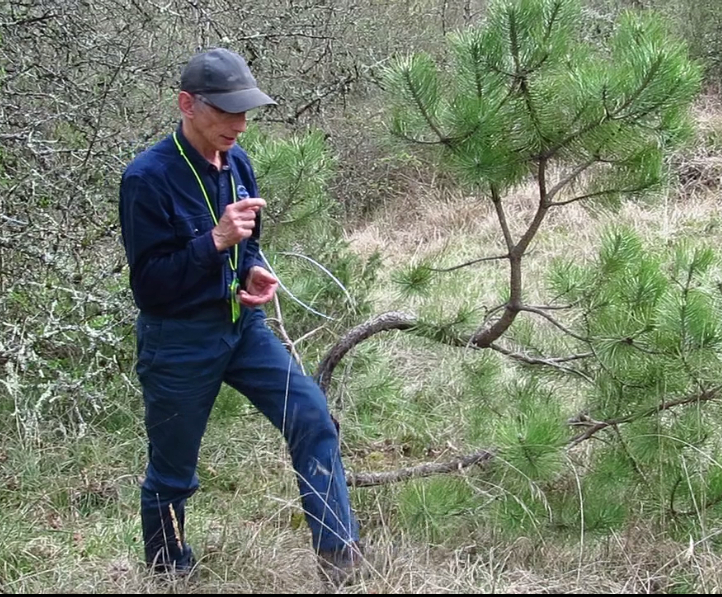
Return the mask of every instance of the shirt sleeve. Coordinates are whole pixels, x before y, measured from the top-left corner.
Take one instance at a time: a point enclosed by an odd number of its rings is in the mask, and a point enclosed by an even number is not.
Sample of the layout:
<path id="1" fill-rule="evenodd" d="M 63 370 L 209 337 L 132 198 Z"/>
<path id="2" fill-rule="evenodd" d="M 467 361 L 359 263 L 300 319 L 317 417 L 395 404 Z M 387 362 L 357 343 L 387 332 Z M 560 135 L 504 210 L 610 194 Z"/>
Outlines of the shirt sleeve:
<path id="1" fill-rule="evenodd" d="M 209 231 L 189 241 L 180 247 L 171 218 L 169 197 L 147 178 L 135 174 L 123 178 L 120 189 L 120 213 L 123 238 L 131 273 L 131 285 L 140 308 L 159 306 L 177 299 L 192 288 L 211 271 L 219 270 L 228 258 L 228 251 L 218 252 Z"/>
<path id="2" fill-rule="evenodd" d="M 262 224 L 261 210 L 256 214 L 255 226 L 251 236 L 248 238 L 240 271 L 240 281 L 244 285 L 248 274 L 252 267 L 257 266 L 266 268 L 265 263 L 261 256 L 260 243 L 260 239 Z M 249 196 L 254 198 L 259 197 L 259 193 L 257 183 L 250 163 L 246 163 L 247 177 Z"/>

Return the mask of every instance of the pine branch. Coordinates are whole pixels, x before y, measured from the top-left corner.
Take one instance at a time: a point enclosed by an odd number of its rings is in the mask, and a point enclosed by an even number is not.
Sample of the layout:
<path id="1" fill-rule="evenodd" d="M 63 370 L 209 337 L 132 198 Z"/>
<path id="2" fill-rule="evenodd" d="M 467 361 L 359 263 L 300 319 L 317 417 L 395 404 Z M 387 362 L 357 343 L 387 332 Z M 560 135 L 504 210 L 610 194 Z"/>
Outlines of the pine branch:
<path id="1" fill-rule="evenodd" d="M 545 47 L 549 42 L 554 26 L 561 11 L 562 5 L 561 1 L 554 2 L 555 3 L 549 19 L 544 37 L 543 44 Z"/>
<path id="2" fill-rule="evenodd" d="M 482 328 L 472 336 L 470 343 L 480 348 L 486 348 L 501 337 L 512 325 L 522 305 L 523 288 L 522 279 L 522 259 L 531 241 L 537 233 L 545 217 L 549 207 L 546 191 L 546 160 L 542 159 L 538 165 L 538 182 L 540 194 L 537 211 L 527 230 L 518 243 L 514 245 L 507 219 L 498 190 L 493 184 L 491 188 L 493 202 L 506 244 L 509 249 L 510 279 L 509 285 L 510 296 L 502 316 L 492 326 Z"/>
<path id="3" fill-rule="evenodd" d="M 644 474 L 639 464 L 630 451 L 617 425 L 616 424 L 613 428 L 621 447 L 631 464 L 633 469 L 641 479 L 645 486 L 649 489 L 651 486 L 648 480 Z"/>
<path id="4" fill-rule="evenodd" d="M 486 348 L 504 334 L 512 324 L 518 313 L 518 308 L 522 302 L 522 279 L 521 260 L 524 250 L 514 245 L 510 229 L 498 190 L 495 185 L 491 185 L 492 199 L 507 247 L 509 251 L 510 277 L 510 297 L 504 308 L 504 313 L 494 324 L 487 328 L 483 328 L 476 332 L 470 340 L 470 344 L 480 348 Z"/>
<path id="5" fill-rule="evenodd" d="M 522 353 L 512 351 L 504 348 L 496 344 L 491 344 L 489 348 L 513 359 L 528 364 L 545 366 L 578 376 L 593 385 L 594 380 L 584 373 L 574 368 L 561 365 L 559 363 L 573 360 L 577 360 L 590 357 L 592 353 L 586 353 L 577 355 L 573 355 L 569 357 L 560 357 L 549 359 L 531 357 Z"/>
<path id="6" fill-rule="evenodd" d="M 611 427 L 631 422 L 657 414 L 676 407 L 696 403 L 706 402 L 717 399 L 722 389 L 722 386 L 717 386 L 709 390 L 706 390 L 701 393 L 661 404 L 636 414 L 632 414 L 625 417 L 604 421 L 583 420 L 574 424 L 578 426 L 588 426 L 587 431 L 576 436 L 570 440 L 569 447 L 573 447 L 584 441 L 588 440 L 602 430 Z"/>
<path id="7" fill-rule="evenodd" d="M 417 317 L 401 312 L 388 312 L 353 328 L 335 344 L 321 363 L 314 377 L 323 392 L 327 393 L 331 379 L 332 372 L 345 355 L 354 347 L 370 337 L 383 331 L 400 330 L 410 330 L 417 324 Z"/>
<path id="8" fill-rule="evenodd" d="M 612 194 L 632 194 L 646 190 L 652 187 L 654 183 L 649 183 L 635 187 L 624 189 L 609 189 L 586 194 L 584 195 L 575 197 L 571 199 L 557 202 L 553 202 L 548 205 L 551 207 L 555 207 L 569 205 L 569 204 L 587 199 Z"/>
<path id="9" fill-rule="evenodd" d="M 585 353 L 581 353 L 570 355 L 566 357 L 553 357 L 546 359 L 547 362 L 554 363 L 570 362 L 571 361 L 587 359 L 592 357 L 595 355 L 591 352 L 587 352 Z"/>
<path id="10" fill-rule="evenodd" d="M 589 338 L 581 336 L 572 331 L 542 309 L 528 306 L 523 306 L 519 310 L 536 314 L 546 319 L 556 327 L 568 335 L 585 343 L 589 343 Z"/>
<path id="11" fill-rule="evenodd" d="M 581 165 L 566 177 L 558 182 L 547 194 L 547 200 L 550 206 L 555 205 L 552 201 L 555 196 L 566 186 L 597 162 L 598 160 L 595 158 Z"/>
<path id="12" fill-rule="evenodd" d="M 441 132 L 437 125 L 431 117 L 425 107 L 418 91 L 411 76 L 410 69 L 404 69 L 403 76 L 417 108 L 426 122 L 439 139 L 442 144 L 448 144 L 448 140 L 446 138 Z"/>
<path id="13" fill-rule="evenodd" d="M 527 230 L 516 246 L 511 250 L 512 254 L 522 258 L 532 240 L 538 232 L 550 206 L 547 193 L 546 182 L 546 177 L 547 161 L 543 158 L 539 160 L 538 167 L 537 180 L 539 191 L 539 201 L 537 210 L 534 217 Z"/>
<path id="14" fill-rule="evenodd" d="M 620 116 L 619 115 L 631 106 L 644 92 L 651 83 L 658 71 L 663 61 L 663 56 L 660 52 L 657 56 L 655 60 L 643 79 L 639 87 L 614 114 L 613 119 L 618 120 L 622 120 L 628 116 L 632 116 L 634 115 Z"/>
<path id="15" fill-rule="evenodd" d="M 663 129 L 652 127 L 641 122 L 644 118 L 653 112 L 662 108 L 673 95 L 678 85 L 676 85 L 659 101 L 652 104 L 642 111 L 630 114 L 629 118 L 636 121 L 632 125 L 656 132 L 661 132 Z"/>
<path id="16" fill-rule="evenodd" d="M 499 260 L 508 259 L 510 255 L 506 254 L 505 255 L 501 255 L 479 258 L 454 266 L 447 268 L 427 268 L 431 271 L 441 273 L 446 273 L 474 265 L 478 263 Z"/>
<path id="17" fill-rule="evenodd" d="M 536 309 L 549 310 L 568 310 L 573 308 L 577 306 L 581 301 L 575 301 L 574 303 L 567 305 L 547 305 L 537 306 L 529 305 L 528 307 Z"/>
<path id="18" fill-rule="evenodd" d="M 288 212 L 298 205 L 303 202 L 303 198 L 299 196 L 302 184 L 307 175 L 305 171 L 307 162 L 304 158 L 304 149 L 302 145 L 299 149 L 297 161 L 300 165 L 292 182 L 290 190 L 286 194 L 285 201 L 282 203 L 281 208 L 274 216 L 269 213 L 273 219 L 275 224 L 281 221 Z"/>
<path id="19" fill-rule="evenodd" d="M 516 293 L 516 297 L 512 292 L 512 298 L 504 307 L 504 311 L 501 317 L 493 324 L 487 328 L 483 328 L 474 333 L 470 339 L 468 345 L 478 349 L 489 348 L 493 342 L 499 339 L 512 325 L 519 311 L 515 301 L 520 293 Z M 512 278 L 515 274 L 520 278 L 521 274 L 520 267 L 518 262 L 510 261 L 512 264 Z"/>
<path id="20" fill-rule="evenodd" d="M 586 125 L 577 131 L 569 135 L 544 153 L 541 157 L 544 159 L 550 159 L 576 139 L 591 132 L 610 121 L 630 119 L 630 115 L 619 116 L 621 112 L 627 109 L 647 88 L 658 71 L 661 64 L 662 58 L 660 54 L 657 59 L 645 76 L 639 87 L 625 102 L 618 110 L 611 112 L 607 110 L 604 118 Z"/>
<path id="21" fill-rule="evenodd" d="M 360 473 L 347 475 L 347 484 L 356 487 L 369 487 L 393 483 L 416 477 L 420 477 L 451 472 L 477 464 L 490 462 L 495 457 L 495 451 L 491 449 L 476 452 L 472 454 L 447 463 L 430 463 L 383 473 Z M 618 426 L 642 418 L 656 414 L 675 407 L 700 402 L 712 401 L 718 397 L 722 385 L 700 394 L 673 401 L 664 403 L 639 414 L 613 420 L 598 422 L 584 418 L 572 424 L 579 425 L 591 425 L 587 431 L 571 439 L 567 445 L 568 449 L 595 436 L 600 430 L 612 427 L 619 433 Z M 710 501 L 706 507 L 711 507 L 722 501 L 722 495 L 718 498 Z M 639 475 L 646 481 L 642 471 L 638 470 Z M 635 470 L 639 466 L 634 462 Z"/>
<path id="22" fill-rule="evenodd" d="M 597 351 L 593 343 L 589 342 L 590 349 L 602 370 L 616 383 L 620 385 L 623 388 L 646 389 L 650 386 L 640 384 L 636 384 L 630 383 L 617 377 L 613 371 L 607 366 L 597 353 Z M 584 317 L 586 324 L 587 332 L 589 329 L 588 312 Z M 598 281 L 597 286 L 601 285 Z"/>
<path id="23" fill-rule="evenodd" d="M 512 237 L 505 212 L 502 204 L 502 200 L 498 189 L 495 185 L 491 185 L 491 190 L 492 200 L 497 216 L 505 241 L 507 248 L 511 254 L 515 244 Z"/>
<path id="24" fill-rule="evenodd" d="M 418 330 L 420 322 L 416 316 L 399 311 L 385 313 L 355 327 L 345 334 L 329 351 L 321 363 L 315 375 L 315 379 L 325 394 L 328 392 L 333 371 L 347 353 L 359 344 L 379 333 L 387 331 L 411 331 Z M 586 381 L 591 381 L 589 377 L 577 370 L 560 365 L 563 363 L 590 358 L 594 353 L 581 353 L 563 357 L 538 358 L 509 350 L 491 342 L 488 346 L 483 346 L 474 342 L 475 334 L 470 337 L 455 336 L 445 333 L 433 338 L 440 342 L 451 346 L 478 350 L 488 348 L 524 363 L 553 367 L 566 372 L 583 377 Z M 507 303 L 494 309 L 489 313 L 509 308 Z M 427 338 L 430 334 L 419 334 Z"/>
<path id="25" fill-rule="evenodd" d="M 355 328 L 337 343 L 324 360 L 316 376 L 324 391 L 327 391 L 332 371 L 344 355 L 356 345 L 378 332 L 392 330 L 410 330 L 418 326 L 415 316 L 391 311 Z M 438 464 L 426 464 L 384 473 L 360 473 L 347 475 L 347 484 L 358 487 L 367 487 L 392 483 L 415 477 L 450 472 L 482 462 L 490 461 L 494 456 L 494 450 L 484 450 L 448 463 Z M 618 426 L 631 422 L 681 406 L 715 400 L 719 397 L 722 385 L 700 393 L 664 403 L 635 414 L 606 421 L 595 421 L 583 415 L 568 423 L 575 426 L 588 426 L 587 430 L 569 440 L 567 444 L 568 449 L 594 437 L 601 431 L 608 428 L 614 428 L 618 431 Z M 593 356 L 594 352 L 547 359 L 536 358 L 512 351 L 493 343 L 488 348 L 525 363 L 547 366 L 582 377 L 588 382 L 593 383 L 592 379 L 581 371 L 561 365 L 560 363 L 589 358 Z M 447 342 L 455 346 L 465 345 L 462 338 L 455 338 Z"/>
<path id="26" fill-rule="evenodd" d="M 680 477 L 673 488 L 670 498 L 670 513 L 674 516 L 696 516 L 700 513 L 697 510 L 677 511 L 674 506 L 676 492 L 683 479 Z M 710 499 L 703 505 L 702 510 L 708 510 L 722 503 L 722 494 L 713 499 Z"/>
<path id="27" fill-rule="evenodd" d="M 443 145 L 447 146 L 450 142 L 446 139 L 441 139 L 438 141 L 430 141 L 414 138 L 399 132 L 395 130 L 394 135 L 407 142 L 420 145 Z"/>
<path id="28" fill-rule="evenodd" d="M 471 49 L 474 68 L 475 84 L 476 86 L 477 98 L 481 99 L 483 95 L 482 74 L 480 71 L 479 65 L 482 61 L 481 56 L 479 56 L 479 47 L 475 44 L 473 44 Z"/>
<path id="29" fill-rule="evenodd" d="M 509 29 L 511 52 L 515 68 L 514 78 L 518 82 L 523 98 L 531 119 L 537 132 L 542 138 L 539 117 L 532 103 L 532 99 L 528 85 L 527 75 L 523 72 L 519 54 L 519 44 L 515 14 L 514 10 L 510 10 L 508 14 L 509 20 Z"/>
<path id="30" fill-rule="evenodd" d="M 501 311 L 506 308 L 506 303 L 504 303 L 494 307 L 487 312 L 485 317 L 482 323 L 482 326 L 487 324 L 495 314 Z"/>

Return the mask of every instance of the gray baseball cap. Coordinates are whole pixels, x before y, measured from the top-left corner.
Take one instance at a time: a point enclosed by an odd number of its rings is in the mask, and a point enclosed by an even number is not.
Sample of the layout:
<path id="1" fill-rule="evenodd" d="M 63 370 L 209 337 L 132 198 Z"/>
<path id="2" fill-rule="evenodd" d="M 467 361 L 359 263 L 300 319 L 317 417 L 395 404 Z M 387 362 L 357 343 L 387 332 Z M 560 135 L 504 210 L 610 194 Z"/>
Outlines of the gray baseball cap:
<path id="1" fill-rule="evenodd" d="M 217 48 L 192 56 L 181 74 L 181 90 L 194 94 L 200 94 L 214 106 L 226 112 L 235 113 L 245 112 L 266 105 L 276 105 L 275 101 L 258 89 L 256 81 L 244 59 L 236 53 L 222 48 Z"/>

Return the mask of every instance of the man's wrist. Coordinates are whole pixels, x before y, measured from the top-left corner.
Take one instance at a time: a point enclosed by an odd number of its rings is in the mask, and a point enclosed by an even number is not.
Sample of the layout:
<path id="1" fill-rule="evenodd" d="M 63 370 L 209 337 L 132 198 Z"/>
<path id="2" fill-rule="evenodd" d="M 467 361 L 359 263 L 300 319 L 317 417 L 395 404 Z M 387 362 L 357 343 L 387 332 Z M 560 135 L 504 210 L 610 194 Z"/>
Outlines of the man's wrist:
<path id="1" fill-rule="evenodd" d="M 227 247 L 223 244 L 217 232 L 215 227 L 211 232 L 211 236 L 217 251 L 220 252 L 224 251 Z"/>

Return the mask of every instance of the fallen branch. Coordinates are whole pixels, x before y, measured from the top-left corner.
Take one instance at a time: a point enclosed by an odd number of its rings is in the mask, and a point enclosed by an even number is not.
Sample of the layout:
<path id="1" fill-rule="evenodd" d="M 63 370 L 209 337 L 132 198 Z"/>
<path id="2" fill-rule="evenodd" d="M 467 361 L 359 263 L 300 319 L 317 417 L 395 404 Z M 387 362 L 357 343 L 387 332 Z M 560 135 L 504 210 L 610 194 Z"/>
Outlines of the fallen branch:
<path id="1" fill-rule="evenodd" d="M 414 478 L 418 478 L 458 471 L 475 465 L 489 462 L 494 456 L 493 452 L 486 450 L 482 450 L 469 455 L 444 463 L 427 463 L 394 471 L 378 473 L 350 473 L 346 474 L 347 485 L 354 487 L 369 487 L 393 483 Z"/>
<path id="2" fill-rule="evenodd" d="M 370 487 L 393 483 L 410 479 L 438 474 L 449 473 L 479 464 L 489 463 L 494 457 L 496 452 L 492 449 L 478 451 L 469 455 L 458 458 L 447 463 L 429 463 L 382 473 L 349 473 L 346 477 L 347 485 L 355 487 Z M 694 403 L 711 401 L 719 397 L 722 386 L 718 386 L 710 390 L 705 391 L 700 395 L 688 396 L 684 398 L 664 403 L 637 414 L 606 421 L 595 421 L 583 416 L 569 422 L 573 426 L 589 426 L 588 430 L 572 438 L 567 444 L 567 450 L 591 438 L 604 429 L 613 428 L 618 432 L 618 426 L 627 423 L 662 412 L 675 407 Z"/>

